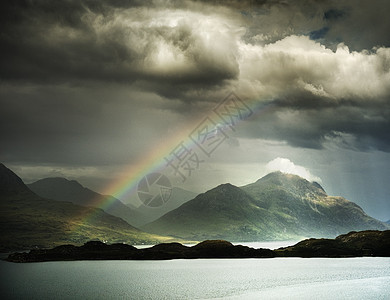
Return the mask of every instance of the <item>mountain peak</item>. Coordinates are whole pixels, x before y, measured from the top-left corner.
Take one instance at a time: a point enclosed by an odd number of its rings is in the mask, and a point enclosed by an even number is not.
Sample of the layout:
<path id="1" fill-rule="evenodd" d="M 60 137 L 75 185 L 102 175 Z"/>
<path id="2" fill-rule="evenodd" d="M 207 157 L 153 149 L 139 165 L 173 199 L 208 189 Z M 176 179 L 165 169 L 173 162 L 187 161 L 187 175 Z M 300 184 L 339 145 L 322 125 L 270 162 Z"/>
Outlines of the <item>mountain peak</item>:
<path id="1" fill-rule="evenodd" d="M 225 183 L 218 186 L 210 190 L 203 194 L 213 195 L 218 198 L 225 199 L 229 199 L 234 200 L 235 198 L 239 198 L 244 195 L 247 197 L 246 193 L 243 190 L 236 186 L 229 183 Z"/>
<path id="2" fill-rule="evenodd" d="M 212 190 L 216 189 L 229 191 L 230 190 L 240 189 L 238 187 L 233 185 L 229 183 L 225 183 L 223 184 L 218 185 L 216 188 L 215 188 Z"/>
<path id="3" fill-rule="evenodd" d="M 0 194 L 3 195 L 17 194 L 23 192 L 27 192 L 31 193 L 31 192 L 23 182 L 21 178 L 16 175 L 13 171 L 7 168 L 4 164 L 0 163 Z"/>
<path id="4" fill-rule="evenodd" d="M 275 171 L 270 173 L 269 173 L 256 181 L 257 182 L 265 180 L 286 180 L 299 179 L 307 181 L 307 180 L 303 178 L 298 175 L 283 172 L 279 171 Z"/>
<path id="5" fill-rule="evenodd" d="M 85 198 L 87 194 L 89 198 L 98 197 L 98 194 L 81 185 L 78 181 L 74 180 L 69 180 L 65 178 L 61 177 L 50 177 L 48 178 L 44 178 L 37 181 L 28 185 L 29 188 L 40 196 L 53 199 L 58 198 L 54 195 L 62 194 L 59 200 L 64 201 L 68 201 L 76 196 L 76 197 L 81 193 Z"/>
<path id="6" fill-rule="evenodd" d="M 78 182 L 75 180 L 69 180 L 65 178 L 59 177 L 49 177 L 37 181 L 28 185 L 31 190 L 42 197 L 62 201 L 70 201 L 76 204 L 85 205 L 90 206 L 93 200 L 104 196 L 97 193 L 84 187 Z"/>
<path id="7" fill-rule="evenodd" d="M 252 185 L 257 185 L 278 186 L 288 190 L 300 193 L 306 190 L 310 190 L 310 191 L 325 195 L 326 193 L 323 187 L 319 183 L 315 182 L 311 182 L 304 178 L 297 175 L 288 173 L 284 173 L 280 171 L 277 171 L 270 173 L 259 179 Z"/>
<path id="8" fill-rule="evenodd" d="M 201 240 L 210 239 L 215 240 L 248 241 L 293 239 L 304 236 L 334 236 L 339 233 L 353 230 L 372 229 L 386 229 L 388 226 L 366 215 L 362 209 L 355 204 L 340 197 L 332 197 L 327 195 L 318 183 L 309 181 L 296 175 L 279 172 L 274 172 L 265 176 L 254 183 L 241 187 L 237 187 L 229 183 L 220 185 L 198 196 L 156 220 L 144 226 L 147 231 L 159 234 L 168 234 L 190 240 Z"/>
<path id="9" fill-rule="evenodd" d="M 75 180 L 71 180 L 61 177 L 47 177 L 49 178 L 44 178 L 37 181 L 32 184 L 47 184 L 54 185 L 52 184 L 59 185 L 66 185 L 71 186 L 75 188 L 84 188 L 79 182 Z"/>

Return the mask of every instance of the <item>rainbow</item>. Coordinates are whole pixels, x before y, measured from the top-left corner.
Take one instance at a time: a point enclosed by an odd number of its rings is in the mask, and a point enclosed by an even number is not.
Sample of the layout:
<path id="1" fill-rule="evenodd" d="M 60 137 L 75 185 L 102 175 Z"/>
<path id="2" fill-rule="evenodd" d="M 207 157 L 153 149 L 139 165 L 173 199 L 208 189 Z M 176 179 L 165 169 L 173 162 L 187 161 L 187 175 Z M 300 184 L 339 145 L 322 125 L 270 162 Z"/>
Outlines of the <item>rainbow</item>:
<path id="1" fill-rule="evenodd" d="M 194 130 L 205 117 L 215 118 L 215 114 L 212 109 L 209 114 L 203 117 L 203 119 L 190 122 L 180 129 L 181 130 L 167 139 L 163 140 L 153 148 L 144 156 L 135 163 L 133 163 L 127 167 L 122 172 L 123 176 L 105 188 L 103 194 L 112 196 L 120 200 L 127 199 L 134 197 L 139 181 L 148 174 L 155 172 L 160 172 L 167 167 L 167 163 L 164 158 L 168 156 L 176 146 L 183 142 L 187 149 L 194 149 L 196 146 L 194 142 L 189 138 L 189 134 Z M 252 111 L 250 118 L 268 112 L 274 108 L 270 101 L 260 101 L 255 99 L 253 100 L 245 101 L 245 106 Z M 108 199 L 102 200 L 98 200 L 94 203 L 94 207 L 98 207 L 104 210 L 112 205 L 113 201 Z M 232 95 L 238 98 L 234 93 L 230 93 L 225 99 Z"/>

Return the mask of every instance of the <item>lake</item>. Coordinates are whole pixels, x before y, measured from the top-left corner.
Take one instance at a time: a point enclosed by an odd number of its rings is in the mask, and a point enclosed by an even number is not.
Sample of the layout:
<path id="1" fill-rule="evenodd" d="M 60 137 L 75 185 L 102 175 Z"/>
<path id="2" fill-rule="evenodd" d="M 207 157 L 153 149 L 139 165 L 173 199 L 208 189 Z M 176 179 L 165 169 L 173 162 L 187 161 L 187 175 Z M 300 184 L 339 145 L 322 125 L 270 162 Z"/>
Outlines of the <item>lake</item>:
<path id="1" fill-rule="evenodd" d="M 390 299 L 390 258 L 309 258 L 235 259 L 210 259 L 155 261 L 83 261 L 18 264 L 1 261 L 1 286 L 0 291 L 1 299 L 173 299 L 372 299 Z"/>

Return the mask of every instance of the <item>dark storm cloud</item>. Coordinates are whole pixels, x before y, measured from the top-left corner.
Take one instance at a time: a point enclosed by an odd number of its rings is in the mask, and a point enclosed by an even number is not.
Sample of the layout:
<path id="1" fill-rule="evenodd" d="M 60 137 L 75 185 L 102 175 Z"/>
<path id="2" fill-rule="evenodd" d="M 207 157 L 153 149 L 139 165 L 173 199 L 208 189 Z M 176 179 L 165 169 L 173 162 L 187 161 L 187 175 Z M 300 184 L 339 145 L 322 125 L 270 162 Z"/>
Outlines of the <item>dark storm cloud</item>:
<path id="1" fill-rule="evenodd" d="M 17 1 L 8 5 L 3 4 L 2 33 L 0 37 L 2 48 L 0 77 L 4 80 L 22 80 L 37 82 L 72 82 L 82 80 L 113 81 L 128 83 L 136 81 L 144 81 L 148 83 L 148 87 L 152 89 L 155 81 L 157 90 L 163 90 L 159 85 L 180 86 L 185 90 L 193 84 L 195 87 L 219 85 L 225 80 L 236 78 L 238 73 L 238 66 L 235 59 L 234 46 L 228 41 L 229 29 L 220 32 L 218 27 L 214 32 L 210 29 L 209 42 L 203 38 L 202 32 L 208 24 L 200 24 L 197 14 L 188 15 L 165 12 L 147 8 L 148 2 L 94 1 L 68 1 L 64 2 L 34 1 Z M 208 21 L 210 26 L 219 25 L 212 18 Z M 224 39 L 227 41 L 226 45 L 217 44 Z"/>
<path id="2" fill-rule="evenodd" d="M 256 138 L 260 137 L 273 140 L 282 140 L 286 141 L 291 145 L 297 147 L 319 149 L 336 147 L 363 151 L 378 150 L 390 152 L 390 106 L 382 107 L 381 111 L 373 107 L 357 107 L 345 105 L 323 107 L 320 109 L 311 107 L 293 107 L 279 106 L 274 103 L 270 112 L 253 118 L 241 126 L 246 126 L 244 131 L 249 137 Z"/>
<path id="3" fill-rule="evenodd" d="M 2 9 L 3 34 L 1 36 L 2 49 L 1 74 L 2 79 L 11 79 L 33 81 L 68 81 L 70 77 L 76 80 L 81 78 L 94 79 L 106 77 L 110 73 L 114 78 L 123 72 L 123 67 L 112 73 L 121 58 L 131 57 L 131 53 L 117 42 L 115 36 L 109 41 L 102 41 L 97 48 L 96 35 L 90 25 L 81 19 L 87 13 L 87 7 L 82 2 L 74 1 L 60 1 L 56 2 L 46 1 L 16 1 Z M 101 7 L 90 7 L 88 9 L 98 13 L 102 11 Z"/>
<path id="4" fill-rule="evenodd" d="M 329 31 L 329 27 L 325 27 L 321 28 L 321 29 L 310 32 L 309 36 L 311 37 L 309 38 L 314 40 L 324 38 L 328 31 Z"/>
<path id="5" fill-rule="evenodd" d="M 356 38 L 368 49 L 378 45 L 387 46 L 387 21 L 381 26 L 374 25 L 379 21 L 372 22 L 372 15 L 382 14 L 386 2 L 377 1 L 369 4 L 353 5 L 349 2 L 317 1 L 112 1 L 16 1 L 2 4 L 1 17 L 2 32 L 0 42 L 2 47 L 0 60 L 1 66 L 0 75 L 3 80 L 24 80 L 38 82 L 70 82 L 83 80 L 112 81 L 127 83 L 140 82 L 144 86 L 168 97 L 184 97 L 187 91 L 205 88 L 220 88 L 239 76 L 239 56 L 237 42 L 242 38 L 250 42 L 271 43 L 291 35 L 311 35 L 313 39 L 324 38 L 323 43 L 333 45 L 341 41 L 352 47 L 357 48 Z M 369 13 L 361 15 L 361 5 Z"/>
<path id="6" fill-rule="evenodd" d="M 314 38 L 324 38 L 322 43 L 335 49 L 338 43 L 343 42 L 353 50 L 369 49 L 379 46 L 390 47 L 390 37 L 387 33 L 390 29 L 390 21 L 388 17 L 388 12 L 390 8 L 390 2 L 385 0 L 371 1 L 358 0 L 358 1 L 309 0 L 305 1 L 244 1 L 239 3 L 235 1 L 229 1 L 224 4 L 238 8 L 248 21 L 246 36 L 248 42 L 257 43 L 265 43 L 274 42 L 293 34 L 298 35 L 310 35 Z"/>
<path id="7" fill-rule="evenodd" d="M 273 102 L 274 113 L 255 118 L 243 125 L 242 136 L 262 139 L 283 140 L 294 146 L 320 149 L 331 144 L 359 150 L 379 149 L 389 152 L 390 84 L 389 22 L 385 13 L 389 4 L 385 1 L 357 2 L 345 1 L 53 1 L 42 0 L 1 2 L 0 71 L 1 138 L 6 143 L 1 149 L 1 158 L 11 161 L 87 164 L 122 163 L 135 157 L 163 136 L 169 136 L 174 123 L 186 122 L 189 117 L 210 110 L 232 90 L 245 99 Z"/>
<path id="8" fill-rule="evenodd" d="M 324 13 L 324 19 L 329 20 L 337 20 L 345 16 L 345 12 L 341 10 L 335 9 L 330 9 Z"/>
<path id="9" fill-rule="evenodd" d="M 335 43 L 343 42 L 354 50 L 370 49 L 374 47 L 390 47 L 390 36 L 388 33 L 390 29 L 390 20 L 388 14 L 390 7 L 390 2 L 385 0 L 369 1 L 359 0 L 357 1 L 340 1 L 334 2 L 331 8 L 324 13 L 324 19 L 327 25 L 330 29 L 326 36 L 329 41 Z"/>

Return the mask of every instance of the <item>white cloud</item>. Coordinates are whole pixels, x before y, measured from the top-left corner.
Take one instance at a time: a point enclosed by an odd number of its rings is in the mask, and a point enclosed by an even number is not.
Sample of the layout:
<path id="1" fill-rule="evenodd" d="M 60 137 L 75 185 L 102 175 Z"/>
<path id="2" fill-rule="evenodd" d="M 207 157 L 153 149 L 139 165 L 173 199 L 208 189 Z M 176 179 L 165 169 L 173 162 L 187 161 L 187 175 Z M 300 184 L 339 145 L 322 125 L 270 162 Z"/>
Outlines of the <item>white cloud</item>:
<path id="1" fill-rule="evenodd" d="M 320 43 L 312 40 L 306 36 L 291 35 L 273 43 L 265 45 L 251 45 L 239 41 L 240 65 L 240 72 L 241 88 L 245 90 L 251 89 L 254 94 L 273 98 L 289 92 L 309 92 L 316 96 L 324 97 L 339 101 L 343 99 L 353 99 L 363 101 L 367 99 L 381 99 L 389 94 L 390 88 L 390 72 L 389 68 L 390 54 L 390 48 L 375 48 L 370 51 L 350 51 L 348 47 L 342 43 L 338 45 L 337 50 L 333 51 Z"/>
<path id="2" fill-rule="evenodd" d="M 271 171 L 280 171 L 284 173 L 293 174 L 297 175 L 306 179 L 310 181 L 314 181 L 321 182 L 320 178 L 310 173 L 310 171 L 305 168 L 305 167 L 294 164 L 293 162 L 286 158 L 277 157 L 277 158 L 267 163 L 266 168 Z"/>

